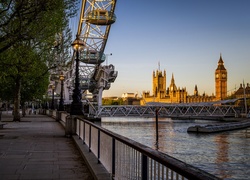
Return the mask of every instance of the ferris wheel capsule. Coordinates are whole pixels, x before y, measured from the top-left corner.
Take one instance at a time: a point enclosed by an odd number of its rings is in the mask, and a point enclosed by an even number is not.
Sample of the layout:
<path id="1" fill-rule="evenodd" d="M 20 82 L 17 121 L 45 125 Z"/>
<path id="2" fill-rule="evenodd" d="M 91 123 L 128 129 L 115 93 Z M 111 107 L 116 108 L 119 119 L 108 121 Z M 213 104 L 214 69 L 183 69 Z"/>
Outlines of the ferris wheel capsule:
<path id="1" fill-rule="evenodd" d="M 105 54 L 101 52 L 94 50 L 87 50 L 83 52 L 82 51 L 81 60 L 81 61 L 87 64 L 100 64 L 104 62 L 105 60 Z"/>
<path id="2" fill-rule="evenodd" d="M 99 9 L 95 9 L 97 10 L 93 10 L 88 13 L 86 18 L 86 22 L 91 24 L 98 25 L 109 25 L 113 24 L 116 20 L 116 15 L 112 12 L 107 10 Z"/>

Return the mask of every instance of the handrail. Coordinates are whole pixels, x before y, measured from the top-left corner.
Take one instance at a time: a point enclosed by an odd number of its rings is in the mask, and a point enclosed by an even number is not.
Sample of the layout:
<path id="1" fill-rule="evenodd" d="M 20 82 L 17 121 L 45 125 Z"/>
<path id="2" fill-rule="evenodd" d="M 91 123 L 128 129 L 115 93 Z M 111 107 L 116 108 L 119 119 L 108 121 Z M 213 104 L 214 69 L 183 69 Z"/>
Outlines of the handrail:
<path id="1" fill-rule="evenodd" d="M 76 126 L 76 133 L 83 141 L 87 145 L 88 143 L 91 152 L 92 147 L 97 145 L 92 143 L 97 143 L 98 152 L 96 156 L 99 163 L 100 157 L 100 153 L 102 146 L 100 142 L 100 134 L 101 132 L 113 139 L 111 145 L 112 152 L 104 152 L 107 153 L 112 153 L 111 158 L 112 156 L 112 172 L 114 179 L 118 178 L 115 169 L 117 165 L 116 160 L 117 152 L 119 155 L 119 148 L 116 148 L 116 144 L 121 143 L 127 147 L 132 149 L 127 151 L 130 157 L 133 153 L 133 156 L 137 157 L 137 152 L 141 154 L 141 159 L 139 161 L 135 160 L 137 164 L 135 166 L 140 168 L 140 173 L 139 177 L 141 178 L 145 177 L 147 180 L 149 172 L 152 172 L 153 167 L 155 172 L 154 177 L 163 176 L 167 176 L 175 177 L 176 180 L 180 177 L 183 179 L 190 179 L 205 180 L 203 179 L 212 180 L 219 179 L 219 178 L 193 166 L 185 163 L 179 160 L 144 145 L 118 134 L 114 133 L 95 124 L 82 118 L 77 117 L 74 119 Z M 96 142 L 91 137 L 99 138 Z M 90 139 L 86 139 L 85 133 L 88 133 L 88 138 Z M 128 160 L 133 162 L 134 158 Z M 162 172 L 157 174 L 156 171 L 157 168 L 157 172 Z M 125 172 L 129 174 L 133 172 Z M 92 135 L 94 132 L 98 133 Z M 86 127 L 86 123 L 88 126 L 90 127 Z M 149 161 L 151 160 L 151 166 Z M 171 173 L 168 175 L 168 171 Z M 125 151 L 124 149 L 120 151 Z M 80 135 L 83 134 L 83 137 Z M 82 129 L 82 133 L 80 129 Z M 177 173 L 174 175 L 172 174 Z M 166 170 L 163 169 L 166 168 Z"/>
<path id="2" fill-rule="evenodd" d="M 185 163 L 177 159 L 132 140 L 123 136 L 112 132 L 89 121 L 74 115 L 72 123 L 69 127 L 75 127 L 72 133 L 77 135 L 89 149 L 97 158 L 97 163 L 101 163 L 106 169 L 112 175 L 114 179 L 160 179 L 183 180 L 189 179 L 194 180 L 201 180 L 205 179 L 210 180 L 216 180 L 221 178 L 219 178 L 191 165 Z M 62 121 L 65 127 L 65 133 L 67 128 L 67 120 L 68 115 L 62 112 L 61 113 L 59 121 Z M 53 114 L 51 111 L 46 111 L 47 116 Z M 106 159 L 109 162 L 105 162 L 105 157 Z"/>

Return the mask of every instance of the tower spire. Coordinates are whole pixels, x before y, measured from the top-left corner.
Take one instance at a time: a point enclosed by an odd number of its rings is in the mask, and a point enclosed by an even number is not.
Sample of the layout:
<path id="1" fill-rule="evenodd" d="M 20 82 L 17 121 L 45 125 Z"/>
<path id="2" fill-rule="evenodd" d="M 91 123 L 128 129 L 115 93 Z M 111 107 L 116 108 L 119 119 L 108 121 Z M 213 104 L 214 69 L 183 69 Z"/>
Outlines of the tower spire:
<path id="1" fill-rule="evenodd" d="M 172 72 L 171 84 L 172 82 L 174 85 L 174 76 Z"/>
<path id="2" fill-rule="evenodd" d="M 220 56 L 219 63 L 224 63 L 222 58 L 222 54 L 220 52 Z"/>
<path id="3" fill-rule="evenodd" d="M 220 57 L 218 61 L 218 65 L 215 71 L 215 85 L 216 99 L 218 100 L 222 100 L 226 98 L 227 96 L 227 71 L 224 65 L 224 64 L 221 53 L 220 52 Z"/>
<path id="4" fill-rule="evenodd" d="M 224 61 L 223 61 L 221 53 L 220 52 L 220 57 L 218 63 L 217 70 L 221 69 L 219 70 L 225 70 L 224 63 Z"/>

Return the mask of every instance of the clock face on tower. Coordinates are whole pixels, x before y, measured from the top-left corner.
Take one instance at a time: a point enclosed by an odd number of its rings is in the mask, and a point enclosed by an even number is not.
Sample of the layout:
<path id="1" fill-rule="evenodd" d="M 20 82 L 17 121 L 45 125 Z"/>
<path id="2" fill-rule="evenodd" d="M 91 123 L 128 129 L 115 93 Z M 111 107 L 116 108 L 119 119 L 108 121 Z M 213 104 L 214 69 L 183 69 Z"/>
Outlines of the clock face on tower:
<path id="1" fill-rule="evenodd" d="M 226 74 L 223 73 L 222 76 L 222 78 L 226 78 Z"/>
<path id="2" fill-rule="evenodd" d="M 219 74 L 217 72 L 216 74 L 216 78 L 219 78 Z"/>

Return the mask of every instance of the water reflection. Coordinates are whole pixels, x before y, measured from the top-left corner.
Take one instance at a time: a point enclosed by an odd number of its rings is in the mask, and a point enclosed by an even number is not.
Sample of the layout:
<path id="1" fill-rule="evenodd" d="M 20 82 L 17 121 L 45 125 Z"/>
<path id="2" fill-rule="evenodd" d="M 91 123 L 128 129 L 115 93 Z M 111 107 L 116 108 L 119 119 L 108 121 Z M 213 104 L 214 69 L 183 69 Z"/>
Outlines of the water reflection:
<path id="1" fill-rule="evenodd" d="M 246 138 L 250 138 L 250 128 L 246 129 L 244 134 Z"/>
<path id="2" fill-rule="evenodd" d="M 217 145 L 217 146 L 216 161 L 215 160 L 217 167 L 218 165 L 216 172 L 217 170 L 216 174 L 220 174 L 220 177 L 224 178 L 222 179 L 228 178 L 232 177 L 231 176 L 228 171 L 228 167 L 225 166 L 229 161 L 228 153 L 229 149 L 228 135 L 226 134 L 217 134 L 214 139 Z"/>
<path id="3" fill-rule="evenodd" d="M 243 180 L 245 179 L 249 179 L 250 175 L 249 169 L 250 165 L 250 128 L 244 130 L 240 130 L 213 134 L 199 134 L 187 133 L 187 128 L 197 124 L 201 125 L 215 123 L 212 121 L 204 121 L 202 120 L 198 121 L 184 120 L 159 119 L 158 130 L 158 142 L 157 139 L 156 126 L 154 118 L 104 118 L 101 123 L 103 127 L 117 133 L 122 135 L 155 149 L 200 168 L 221 178 L 234 180 L 239 179 Z"/>

